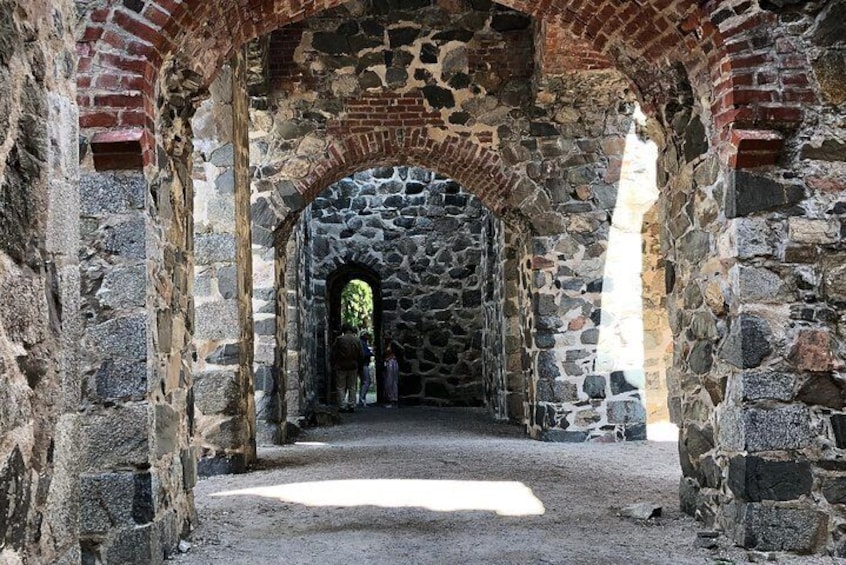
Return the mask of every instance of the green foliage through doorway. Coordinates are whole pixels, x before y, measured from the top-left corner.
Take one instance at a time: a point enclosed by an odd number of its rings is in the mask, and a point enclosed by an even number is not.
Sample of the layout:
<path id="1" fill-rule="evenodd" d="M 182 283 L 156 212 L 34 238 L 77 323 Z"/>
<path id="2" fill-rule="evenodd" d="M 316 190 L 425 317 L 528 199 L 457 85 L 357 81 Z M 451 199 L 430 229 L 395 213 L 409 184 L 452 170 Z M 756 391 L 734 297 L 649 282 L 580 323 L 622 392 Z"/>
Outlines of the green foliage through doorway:
<path id="1" fill-rule="evenodd" d="M 352 325 L 359 331 L 367 331 L 372 334 L 373 306 L 373 293 L 371 287 L 364 281 L 357 279 L 353 279 L 343 288 L 341 296 L 341 313 L 342 321 Z"/>

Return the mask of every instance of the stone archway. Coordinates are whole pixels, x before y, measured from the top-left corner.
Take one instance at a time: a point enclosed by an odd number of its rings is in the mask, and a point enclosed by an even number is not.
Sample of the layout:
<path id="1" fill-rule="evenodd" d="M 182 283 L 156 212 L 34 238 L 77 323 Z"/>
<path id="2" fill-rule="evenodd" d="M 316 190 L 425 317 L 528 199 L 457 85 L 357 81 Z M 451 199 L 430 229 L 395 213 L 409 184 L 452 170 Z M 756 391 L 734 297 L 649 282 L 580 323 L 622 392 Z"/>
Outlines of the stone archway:
<path id="1" fill-rule="evenodd" d="M 331 344 L 340 333 L 342 304 L 341 295 L 345 287 L 354 279 L 359 279 L 367 283 L 372 290 L 373 300 L 373 336 L 371 344 L 375 354 L 376 365 L 376 383 L 382 383 L 382 338 L 383 332 L 382 283 L 381 276 L 373 269 L 365 265 L 356 263 L 347 263 L 340 266 L 326 277 L 326 295 L 325 299 L 328 304 L 328 316 L 325 327 L 325 350 L 328 351 Z M 335 389 L 331 383 L 331 379 L 326 378 L 327 388 L 322 398 L 325 403 L 331 403 L 330 396 Z M 383 391 L 377 387 L 377 401 L 383 401 Z M 327 376 L 331 373 L 331 368 L 327 366 L 324 371 Z"/>
<path id="2" fill-rule="evenodd" d="M 746 268 L 792 270 L 788 256 L 757 242 L 785 229 L 780 213 L 810 197 L 792 172 L 775 169 L 743 173 L 735 168 L 778 165 L 784 133 L 788 134 L 802 117 L 795 99 L 815 96 L 805 88 L 744 88 L 741 77 L 756 67 L 757 30 L 767 29 L 776 16 L 760 7 L 726 8 L 710 21 L 694 5 L 657 13 L 651 4 L 599 8 L 590 3 L 595 12 L 580 19 L 567 12 L 544 23 L 566 23 L 623 64 L 636 45 L 630 72 L 644 91 L 648 53 L 664 53 L 666 45 L 687 46 L 699 36 L 708 47 L 685 51 L 700 62 L 679 73 L 664 63 L 658 68 L 682 83 L 641 97 L 675 131 L 666 146 L 668 164 L 667 225 L 674 246 L 670 280 L 683 283 L 669 286 L 679 353 L 674 371 L 682 377 L 693 364 L 704 370 L 688 380 L 681 418 L 688 424 L 681 445 L 691 449 L 684 503 L 731 530 L 745 543 L 766 545 L 772 537 L 769 516 L 776 516 L 775 534 L 784 529 L 799 504 L 802 522 L 815 532 L 828 523 L 803 492 L 761 502 L 738 484 L 758 480 L 743 458 L 732 467 L 744 480 L 729 484 L 724 480 L 732 462 L 749 450 L 791 459 L 806 457 L 818 462 L 824 443 L 839 433 L 821 404 L 792 396 L 776 408 L 733 392 L 785 369 L 803 384 L 816 367 L 827 373 L 835 367 L 824 354 L 820 366 L 806 357 L 810 344 L 822 343 L 825 351 L 839 348 L 825 319 L 800 319 L 798 328 L 774 335 L 773 329 L 785 316 L 767 319 L 767 301 L 742 281 Z M 548 363 L 540 364 L 534 328 L 556 336 L 575 310 L 590 321 L 600 299 L 577 274 L 595 275 L 585 264 L 603 261 L 603 242 L 584 235 L 607 228 L 607 216 L 595 197 L 596 176 L 613 177 L 614 155 L 590 149 L 590 139 L 567 139 L 573 123 L 567 119 L 565 78 L 544 76 L 542 99 L 550 102 L 540 117 L 525 115 L 527 126 L 506 142 L 498 138 L 469 140 L 441 114 L 439 122 L 424 101 L 419 104 L 423 124 L 358 124 L 373 131 L 332 135 L 356 141 L 337 146 L 324 139 L 301 176 L 296 171 L 265 192 L 281 195 L 280 220 L 313 197 L 310 188 L 342 171 L 348 159 L 338 147 L 355 155 L 378 155 L 371 164 L 393 163 L 395 155 L 423 164 L 422 147 L 452 160 L 481 155 L 480 144 L 496 163 L 458 171 L 482 182 L 491 171 L 514 171 L 500 200 L 545 236 L 563 236 L 539 242 L 527 235 L 512 259 L 517 291 L 528 307 L 512 352 L 519 370 L 532 373 L 525 403 L 530 427 L 536 437 L 590 438 L 591 434 L 567 435 L 572 424 L 565 397 L 573 400 L 585 375 L 562 374 L 554 347 Z M 191 300 L 183 269 L 191 263 L 190 222 L 184 211 L 192 196 L 190 173 L 184 156 L 190 153 L 190 131 L 184 128 L 195 96 L 214 71 L 219 55 L 257 32 L 245 23 L 237 41 L 223 33 L 208 41 L 221 44 L 191 61 L 197 70 L 176 62 L 171 53 L 201 52 L 201 34 L 186 33 L 174 50 L 154 28 L 178 29 L 189 17 L 168 25 L 170 11 L 149 7 L 163 23 L 152 28 L 119 8 L 108 8 L 102 16 L 126 31 L 136 30 L 162 51 L 149 67 L 128 72 L 130 101 L 82 90 L 83 103 L 106 105 L 100 126 L 135 123 L 143 129 L 95 134 L 91 143 L 99 168 L 148 166 L 150 241 L 150 350 L 143 358 L 156 373 L 149 405 L 134 406 L 158 431 L 154 449 L 131 462 L 145 465 L 152 458 L 166 485 L 177 485 L 179 472 L 190 476 L 191 464 L 185 441 L 192 431 L 190 362 Z M 801 246 L 836 246 L 838 242 L 813 201 L 803 217 L 787 220 L 787 233 Z M 190 516 L 190 497 L 168 486 L 174 513 L 159 516 L 171 531 Z M 766 432 L 784 422 L 798 422 L 802 437 L 797 444 Z M 778 81 L 792 74 L 774 42 L 761 48 L 772 59 Z M 92 61 L 135 67 L 135 56 L 124 60 L 97 49 L 94 38 Z M 654 26 L 628 30 L 642 8 Z M 569 195 L 569 186 L 589 188 L 589 203 Z M 790 541 L 794 549 L 816 549 L 817 538 Z M 712 108 L 698 107 L 700 90 L 715 94 Z M 270 26 L 287 22 L 287 6 L 262 6 L 282 16 Z M 578 347 L 589 365 L 591 344 L 580 337 Z M 721 513 L 737 499 L 743 507 L 736 516 Z M 702 322 L 698 334 L 683 331 L 694 318 Z M 616 425 L 636 425 L 624 408 Z M 555 154 L 566 140 L 580 151 Z M 96 112 L 86 111 L 84 119 L 97 128 Z M 837 474 L 821 465 L 817 472 L 836 480 Z M 135 332 L 139 319 L 120 319 Z M 616 25 L 614 37 L 603 34 L 605 25 Z M 754 455 L 755 466 L 775 461 Z M 351 97 L 343 114 L 353 107 L 362 100 Z M 674 30 L 667 35 L 652 32 L 658 26 Z M 168 72 L 156 77 L 162 59 Z M 154 83 L 163 97 L 153 102 Z M 808 476 L 811 467 L 800 465 L 796 468 Z M 673 63 L 690 59 L 677 53 Z"/>

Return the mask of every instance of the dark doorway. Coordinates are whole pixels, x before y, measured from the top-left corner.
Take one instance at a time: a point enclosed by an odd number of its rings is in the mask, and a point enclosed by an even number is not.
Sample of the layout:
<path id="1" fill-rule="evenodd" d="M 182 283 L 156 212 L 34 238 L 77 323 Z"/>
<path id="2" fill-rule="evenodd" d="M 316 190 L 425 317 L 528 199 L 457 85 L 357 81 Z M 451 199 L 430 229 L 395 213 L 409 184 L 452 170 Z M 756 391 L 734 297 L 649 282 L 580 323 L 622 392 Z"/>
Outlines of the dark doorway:
<path id="1" fill-rule="evenodd" d="M 327 277 L 326 289 L 329 306 L 329 318 L 326 331 L 326 351 L 330 351 L 334 339 L 339 335 L 342 322 L 342 294 L 347 285 L 355 280 L 360 280 L 366 283 L 372 291 L 373 302 L 372 339 L 371 346 L 375 355 L 375 379 L 377 386 L 377 402 L 383 402 L 382 377 L 383 367 L 381 362 L 383 337 L 382 322 L 382 298 L 381 279 L 378 273 L 368 266 L 357 263 L 349 263 L 338 268 Z M 327 385 L 323 393 L 323 401 L 330 404 L 334 399 L 335 376 L 327 355 L 326 363 Z"/>

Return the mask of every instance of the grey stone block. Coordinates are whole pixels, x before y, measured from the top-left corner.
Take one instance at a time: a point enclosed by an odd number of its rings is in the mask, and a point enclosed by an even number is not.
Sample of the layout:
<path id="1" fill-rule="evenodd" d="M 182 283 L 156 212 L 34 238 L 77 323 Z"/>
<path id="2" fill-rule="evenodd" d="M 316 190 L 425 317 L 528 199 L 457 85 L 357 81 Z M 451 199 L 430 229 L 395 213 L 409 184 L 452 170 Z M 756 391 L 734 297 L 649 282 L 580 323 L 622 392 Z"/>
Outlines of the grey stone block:
<path id="1" fill-rule="evenodd" d="M 198 305 L 195 309 L 195 338 L 205 340 L 237 339 L 239 335 L 239 329 L 240 323 L 238 313 L 238 301 L 233 299 L 221 301 L 209 302 Z"/>
<path id="2" fill-rule="evenodd" d="M 148 565 L 161 562 L 164 556 L 163 549 L 161 545 L 159 527 L 155 524 L 149 524 L 142 527 L 126 528 L 115 531 L 110 542 L 104 545 L 105 563 L 119 563 L 123 565 Z"/>
<path id="3" fill-rule="evenodd" d="M 125 267 L 114 266 L 107 271 L 103 279 L 101 286 L 96 295 L 102 306 L 113 310 L 117 310 L 134 307 L 144 307 L 146 302 L 146 265 Z"/>
<path id="4" fill-rule="evenodd" d="M 180 451 L 180 459 L 182 467 L 183 488 L 187 490 L 191 489 L 196 485 L 198 472 L 197 467 L 197 463 L 199 458 L 196 448 L 190 447 Z"/>
<path id="5" fill-rule="evenodd" d="M 179 415 L 171 406 L 163 404 L 157 404 L 155 407 L 155 435 L 156 455 L 160 458 L 164 456 L 175 452 L 178 444 L 179 422 Z"/>
<path id="6" fill-rule="evenodd" d="M 735 282 L 737 298 L 745 303 L 750 302 L 768 303 L 779 302 L 779 296 L 784 285 L 780 276 L 765 268 L 758 268 L 739 265 L 732 269 L 731 275 Z"/>
<path id="7" fill-rule="evenodd" d="M 561 429 L 547 429 L 542 431 L 541 436 L 541 440 L 546 442 L 565 443 L 581 443 L 586 442 L 589 436 L 588 432 L 578 431 L 569 431 Z"/>
<path id="8" fill-rule="evenodd" d="M 737 531 L 736 542 L 746 548 L 764 551 L 790 551 L 800 553 L 812 553 L 824 544 L 827 532 L 828 517 L 824 513 L 808 509 L 770 506 L 764 503 L 748 503 L 741 508 L 740 526 Z"/>
<path id="9" fill-rule="evenodd" d="M 745 408 L 743 412 L 743 420 L 746 450 L 751 452 L 780 450 L 799 449 L 809 446 L 816 436 L 811 427 L 810 412 L 807 407 L 796 405 L 770 409 Z"/>
<path id="10" fill-rule="evenodd" d="M 235 262 L 235 236 L 231 234 L 197 234 L 194 236 L 195 254 L 195 261 L 197 265 L 206 265 L 217 262 Z"/>
<path id="11" fill-rule="evenodd" d="M 152 458 L 149 440 L 153 423 L 152 408 L 147 402 L 133 405 L 120 405 L 103 409 L 86 417 L 82 423 L 86 457 L 83 469 L 89 471 L 97 471 L 130 466 L 143 467 L 149 464 Z"/>
<path id="12" fill-rule="evenodd" d="M 629 424 L 642 423 L 646 422 L 646 411 L 642 403 L 638 400 L 625 400 L 621 401 L 609 401 L 607 407 L 608 422 L 612 424 Z"/>
<path id="13" fill-rule="evenodd" d="M 606 381 L 605 377 L 596 375 L 590 375 L 585 378 L 583 385 L 583 390 L 591 399 L 604 399 L 606 396 Z"/>
<path id="14" fill-rule="evenodd" d="M 743 369 L 757 367 L 772 351 L 771 341 L 772 333 L 766 320 L 755 316 L 741 314 L 731 325 L 729 334 L 724 341 L 719 351 L 719 356 L 728 363 Z"/>
<path id="15" fill-rule="evenodd" d="M 146 255 L 146 223 L 144 218 L 140 213 L 132 217 L 126 218 L 121 221 L 104 227 L 102 245 L 105 252 L 129 259 L 144 259 Z"/>
<path id="16" fill-rule="evenodd" d="M 143 210 L 145 206 L 146 188 L 146 182 L 142 174 L 111 173 L 90 173 L 81 175 L 79 184 L 81 211 L 84 216 L 91 216 L 120 213 L 126 213 L 132 210 Z"/>
<path id="17" fill-rule="evenodd" d="M 761 371 L 755 372 L 745 371 L 740 376 L 743 400 L 753 400 L 770 399 L 786 401 L 792 400 L 795 380 L 795 376 L 788 373 Z"/>
<path id="18" fill-rule="evenodd" d="M 125 360 L 145 360 L 147 356 L 147 333 L 146 314 L 137 314 L 129 316 L 116 318 L 88 328 L 86 339 L 89 348 L 101 357 L 108 358 L 121 358 Z"/>
<path id="19" fill-rule="evenodd" d="M 235 415 L 242 400 L 239 396 L 239 387 L 236 373 L 232 371 L 203 372 L 195 375 L 194 389 L 195 405 L 204 415 L 222 414 Z"/>
<path id="20" fill-rule="evenodd" d="M 237 278 L 237 269 L 233 266 L 217 268 L 218 291 L 224 299 L 233 299 L 238 297 Z"/>
<path id="21" fill-rule="evenodd" d="M 129 400 L 143 400 L 146 396 L 148 387 L 147 370 L 147 363 L 143 361 L 127 361 L 119 359 L 108 359 L 102 363 L 93 377 L 94 383 L 94 393 L 100 401 Z"/>

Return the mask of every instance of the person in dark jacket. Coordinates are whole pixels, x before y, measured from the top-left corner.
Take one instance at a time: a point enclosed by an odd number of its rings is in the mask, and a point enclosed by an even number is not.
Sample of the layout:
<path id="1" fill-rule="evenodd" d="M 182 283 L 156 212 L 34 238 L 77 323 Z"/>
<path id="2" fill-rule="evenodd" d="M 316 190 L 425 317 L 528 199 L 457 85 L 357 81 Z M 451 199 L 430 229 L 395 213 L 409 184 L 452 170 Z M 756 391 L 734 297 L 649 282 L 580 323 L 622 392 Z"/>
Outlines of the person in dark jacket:
<path id="1" fill-rule="evenodd" d="M 331 351 L 331 360 L 336 376 L 337 403 L 340 411 L 354 411 L 357 393 L 356 388 L 359 369 L 362 358 L 361 342 L 355 334 L 355 329 L 350 325 L 346 323 L 341 326 L 342 334 L 334 341 Z"/>

